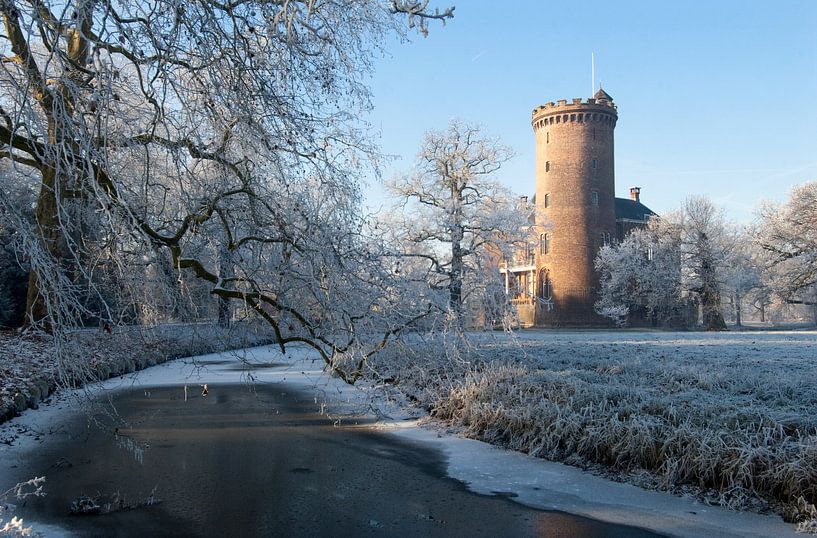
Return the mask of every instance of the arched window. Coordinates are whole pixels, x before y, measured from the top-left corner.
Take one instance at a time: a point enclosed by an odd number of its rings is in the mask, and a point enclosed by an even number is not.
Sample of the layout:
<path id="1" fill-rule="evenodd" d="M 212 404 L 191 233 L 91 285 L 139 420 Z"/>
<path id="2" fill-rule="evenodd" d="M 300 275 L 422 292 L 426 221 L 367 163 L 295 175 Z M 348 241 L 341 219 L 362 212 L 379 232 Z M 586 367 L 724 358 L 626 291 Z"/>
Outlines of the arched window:
<path id="1" fill-rule="evenodd" d="M 548 300 L 552 298 L 552 285 L 550 280 L 548 271 L 545 269 L 541 269 L 539 273 L 539 279 L 538 294 L 540 298 Z"/>
<path id="2" fill-rule="evenodd" d="M 542 244 L 544 254 L 549 254 L 550 252 L 550 238 L 549 234 L 545 233 L 544 235 L 543 233 L 543 246 Z"/>
<path id="3" fill-rule="evenodd" d="M 546 172 L 549 172 L 551 167 L 550 161 L 546 161 L 545 166 L 545 168 Z"/>
<path id="4" fill-rule="evenodd" d="M 540 255 L 544 255 L 545 253 L 545 235 L 547 234 L 540 234 L 540 246 L 539 244 Z"/>
<path id="5" fill-rule="evenodd" d="M 598 191 L 592 189 L 591 194 L 591 205 L 596 206 L 600 205 L 599 204 L 599 195 Z"/>
<path id="6" fill-rule="evenodd" d="M 546 193 L 544 197 L 544 206 L 545 208 L 549 208 L 551 202 L 549 193 Z"/>

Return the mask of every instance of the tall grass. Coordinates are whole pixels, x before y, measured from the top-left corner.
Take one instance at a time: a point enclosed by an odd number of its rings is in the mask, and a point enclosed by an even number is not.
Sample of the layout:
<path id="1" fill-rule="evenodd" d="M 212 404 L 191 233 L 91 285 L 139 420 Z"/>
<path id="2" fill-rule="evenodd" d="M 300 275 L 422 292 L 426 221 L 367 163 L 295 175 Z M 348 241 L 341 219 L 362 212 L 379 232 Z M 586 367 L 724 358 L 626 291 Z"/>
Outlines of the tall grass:
<path id="1" fill-rule="evenodd" d="M 460 351 L 461 360 L 441 366 L 439 347 L 415 345 L 411 356 L 383 358 L 383 365 L 394 379 L 437 419 L 460 427 L 465 435 L 547 459 L 581 465 L 599 464 L 624 476 L 642 476 L 646 470 L 653 484 L 667 490 L 689 485 L 724 505 L 742 509 L 763 500 L 793 521 L 805 522 L 814 517 L 817 500 L 817 380 L 816 333 L 789 337 L 742 334 L 730 338 L 659 333 L 629 342 L 616 341 L 627 335 L 576 334 L 515 343 L 486 341 Z"/>

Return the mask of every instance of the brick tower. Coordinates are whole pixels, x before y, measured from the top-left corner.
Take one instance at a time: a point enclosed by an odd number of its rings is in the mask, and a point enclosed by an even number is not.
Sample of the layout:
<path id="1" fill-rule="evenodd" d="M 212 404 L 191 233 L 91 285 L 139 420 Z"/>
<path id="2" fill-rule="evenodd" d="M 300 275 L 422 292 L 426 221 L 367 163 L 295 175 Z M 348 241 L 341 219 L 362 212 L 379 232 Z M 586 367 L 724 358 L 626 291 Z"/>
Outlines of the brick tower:
<path id="1" fill-rule="evenodd" d="M 616 232 L 614 160 L 614 130 L 617 119 L 617 111 L 612 98 L 601 88 L 591 99 L 560 100 L 555 104 L 550 102 L 533 110 L 532 123 L 536 141 L 536 231 L 539 237 L 535 255 L 537 305 L 534 323 L 543 326 L 572 326 L 607 325 L 606 321 L 594 312 L 594 304 L 597 300 L 598 276 L 594 267 L 594 261 L 600 247 L 614 239 Z"/>

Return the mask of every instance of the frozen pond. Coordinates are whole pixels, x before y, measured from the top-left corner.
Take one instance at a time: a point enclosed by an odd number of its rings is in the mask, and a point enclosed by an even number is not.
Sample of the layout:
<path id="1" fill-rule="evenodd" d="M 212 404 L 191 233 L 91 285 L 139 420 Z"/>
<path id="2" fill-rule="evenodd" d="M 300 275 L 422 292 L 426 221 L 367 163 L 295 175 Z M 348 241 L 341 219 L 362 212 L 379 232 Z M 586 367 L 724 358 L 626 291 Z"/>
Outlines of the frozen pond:
<path id="1" fill-rule="evenodd" d="M 654 536 L 649 532 L 562 513 L 536 510 L 510 501 L 507 494 L 481 495 L 468 491 L 462 483 L 446 477 L 447 459 L 443 452 L 421 441 L 400 438 L 371 429 L 365 422 L 342 422 L 339 426 L 317 411 L 315 396 L 286 384 L 258 385 L 225 384 L 209 386 L 209 394 L 203 398 L 197 385 L 191 385 L 186 402 L 182 386 L 132 387 L 116 391 L 112 397 L 120 417 L 103 419 L 101 426 L 88 426 L 84 418 L 75 416 L 64 428 L 72 433 L 70 440 L 41 447 L 14 470 L 19 479 L 46 475 L 48 496 L 28 502 L 18 513 L 27 521 L 35 521 L 85 536 L 255 536 L 264 535 L 311 536 L 377 535 L 381 536 Z M 69 516 L 70 503 L 81 496 L 97 499 L 98 504 L 112 502 L 116 508 L 108 514 Z M 151 496 L 160 503 L 147 504 Z"/>

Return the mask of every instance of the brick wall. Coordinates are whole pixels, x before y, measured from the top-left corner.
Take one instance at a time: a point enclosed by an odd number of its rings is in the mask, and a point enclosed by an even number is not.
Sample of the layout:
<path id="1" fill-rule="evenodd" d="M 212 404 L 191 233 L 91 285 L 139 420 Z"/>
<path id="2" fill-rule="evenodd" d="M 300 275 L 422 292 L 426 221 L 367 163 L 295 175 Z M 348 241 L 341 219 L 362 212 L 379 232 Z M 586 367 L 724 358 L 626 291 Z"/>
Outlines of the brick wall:
<path id="1" fill-rule="evenodd" d="M 614 159 L 614 129 L 617 119 L 616 108 L 608 101 L 582 100 L 574 99 L 571 104 L 563 100 L 556 104 L 550 103 L 534 110 L 532 121 L 536 142 L 536 238 L 548 233 L 550 239 L 550 253 L 542 254 L 538 244 L 536 264 L 540 275 L 548 275 L 551 283 L 553 308 L 537 318 L 537 325 L 575 326 L 580 325 L 605 325 L 606 321 L 594 313 L 593 306 L 597 299 L 598 278 L 594 268 L 594 259 L 606 236 L 612 240 L 616 237 Z"/>

